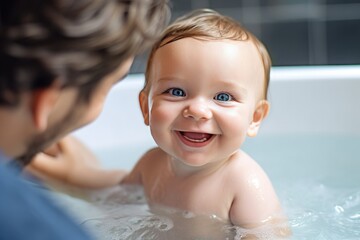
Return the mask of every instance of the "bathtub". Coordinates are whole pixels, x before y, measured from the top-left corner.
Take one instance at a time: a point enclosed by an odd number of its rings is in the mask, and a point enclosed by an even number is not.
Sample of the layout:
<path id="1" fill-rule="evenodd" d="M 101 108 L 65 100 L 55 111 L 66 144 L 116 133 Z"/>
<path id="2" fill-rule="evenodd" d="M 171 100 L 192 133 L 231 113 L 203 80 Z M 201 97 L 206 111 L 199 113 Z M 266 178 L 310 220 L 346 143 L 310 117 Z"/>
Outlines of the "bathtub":
<path id="1" fill-rule="evenodd" d="M 360 106 L 360 66 L 273 67 L 271 74 L 271 80 L 268 98 L 271 104 L 270 114 L 263 124 L 257 137 L 247 139 L 243 149 L 259 162 L 271 179 L 288 213 L 293 230 L 293 239 L 360 239 Z M 154 145 L 148 127 L 144 126 L 138 103 L 137 96 L 143 84 L 144 75 L 130 75 L 122 82 L 114 87 L 107 99 L 101 116 L 93 123 L 74 134 L 94 150 L 106 168 L 121 168 L 130 170 L 141 154 Z"/>

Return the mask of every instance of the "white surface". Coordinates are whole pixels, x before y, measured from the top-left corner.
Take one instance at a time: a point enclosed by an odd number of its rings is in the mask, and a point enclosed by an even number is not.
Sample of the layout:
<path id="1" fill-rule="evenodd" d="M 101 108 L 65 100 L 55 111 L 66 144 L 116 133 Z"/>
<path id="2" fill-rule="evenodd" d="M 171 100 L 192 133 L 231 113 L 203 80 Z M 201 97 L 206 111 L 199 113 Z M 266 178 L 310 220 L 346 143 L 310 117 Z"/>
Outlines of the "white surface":
<path id="1" fill-rule="evenodd" d="M 269 93 L 269 100 L 271 104 L 271 109 L 269 117 L 264 123 L 260 132 L 260 136 L 266 136 L 284 134 L 288 135 L 299 134 L 352 135 L 360 135 L 360 112 L 359 108 L 360 98 L 360 65 L 356 66 L 330 66 L 308 67 L 276 67 L 272 69 Z M 154 144 L 148 129 L 143 123 L 138 103 L 138 93 L 143 85 L 143 75 L 130 75 L 113 89 L 107 99 L 103 112 L 95 122 L 77 131 L 76 135 L 80 138 L 89 146 L 95 150 L 113 148 L 117 146 L 140 146 Z"/>

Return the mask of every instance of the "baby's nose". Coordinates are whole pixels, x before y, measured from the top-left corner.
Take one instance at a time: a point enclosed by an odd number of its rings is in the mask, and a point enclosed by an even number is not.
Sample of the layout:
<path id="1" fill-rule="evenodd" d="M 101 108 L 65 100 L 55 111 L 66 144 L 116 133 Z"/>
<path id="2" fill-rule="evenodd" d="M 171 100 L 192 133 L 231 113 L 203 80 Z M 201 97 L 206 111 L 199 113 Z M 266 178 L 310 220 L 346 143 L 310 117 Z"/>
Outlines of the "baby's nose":
<path id="1" fill-rule="evenodd" d="M 202 101 L 197 101 L 189 104 L 183 111 L 183 116 L 186 118 L 192 118 L 195 120 L 207 120 L 211 118 L 212 118 L 212 112 L 207 103 L 206 103 Z"/>

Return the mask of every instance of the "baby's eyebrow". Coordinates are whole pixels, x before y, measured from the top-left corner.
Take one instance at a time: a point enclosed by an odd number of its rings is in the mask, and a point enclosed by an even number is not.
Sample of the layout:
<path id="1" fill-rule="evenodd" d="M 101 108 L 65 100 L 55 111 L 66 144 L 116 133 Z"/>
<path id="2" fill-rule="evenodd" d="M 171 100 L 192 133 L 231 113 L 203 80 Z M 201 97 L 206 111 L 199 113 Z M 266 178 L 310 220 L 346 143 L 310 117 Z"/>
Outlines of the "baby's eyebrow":
<path id="1" fill-rule="evenodd" d="M 245 96 L 248 94 L 248 90 L 241 85 L 241 84 L 237 82 L 234 82 L 222 81 L 220 79 L 219 84 L 222 88 L 234 90 L 238 92 L 242 95 Z"/>
<path id="2" fill-rule="evenodd" d="M 181 78 L 173 77 L 162 77 L 160 78 L 159 78 L 156 80 L 160 82 L 161 81 L 174 81 L 181 80 Z"/>

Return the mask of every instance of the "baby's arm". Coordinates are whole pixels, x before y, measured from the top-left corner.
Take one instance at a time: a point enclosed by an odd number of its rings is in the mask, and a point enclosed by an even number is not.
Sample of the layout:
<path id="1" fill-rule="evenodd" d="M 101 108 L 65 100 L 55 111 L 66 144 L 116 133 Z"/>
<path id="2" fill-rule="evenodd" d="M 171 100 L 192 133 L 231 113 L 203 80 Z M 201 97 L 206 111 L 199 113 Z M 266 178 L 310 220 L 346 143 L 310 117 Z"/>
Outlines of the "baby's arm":
<path id="1" fill-rule="evenodd" d="M 117 184 L 128 174 L 122 170 L 106 170 L 101 167 L 95 155 L 85 146 L 78 140 L 72 137 L 66 137 L 47 150 L 35 156 L 30 165 L 25 168 L 39 178 L 48 182 L 53 182 L 51 181 L 59 182 L 82 188 L 101 188 L 113 186 Z"/>
<path id="2" fill-rule="evenodd" d="M 248 156 L 246 156 L 247 159 L 243 161 L 243 165 L 238 168 L 239 170 L 236 175 L 232 174 L 232 187 L 234 190 L 234 196 L 229 215 L 231 222 L 235 225 L 247 228 L 254 228 L 262 225 L 269 224 L 274 227 L 276 234 L 282 237 L 289 236 L 291 232 L 287 226 L 287 220 L 282 210 L 281 205 L 273 187 L 272 184 L 266 174 L 259 165 Z"/>

